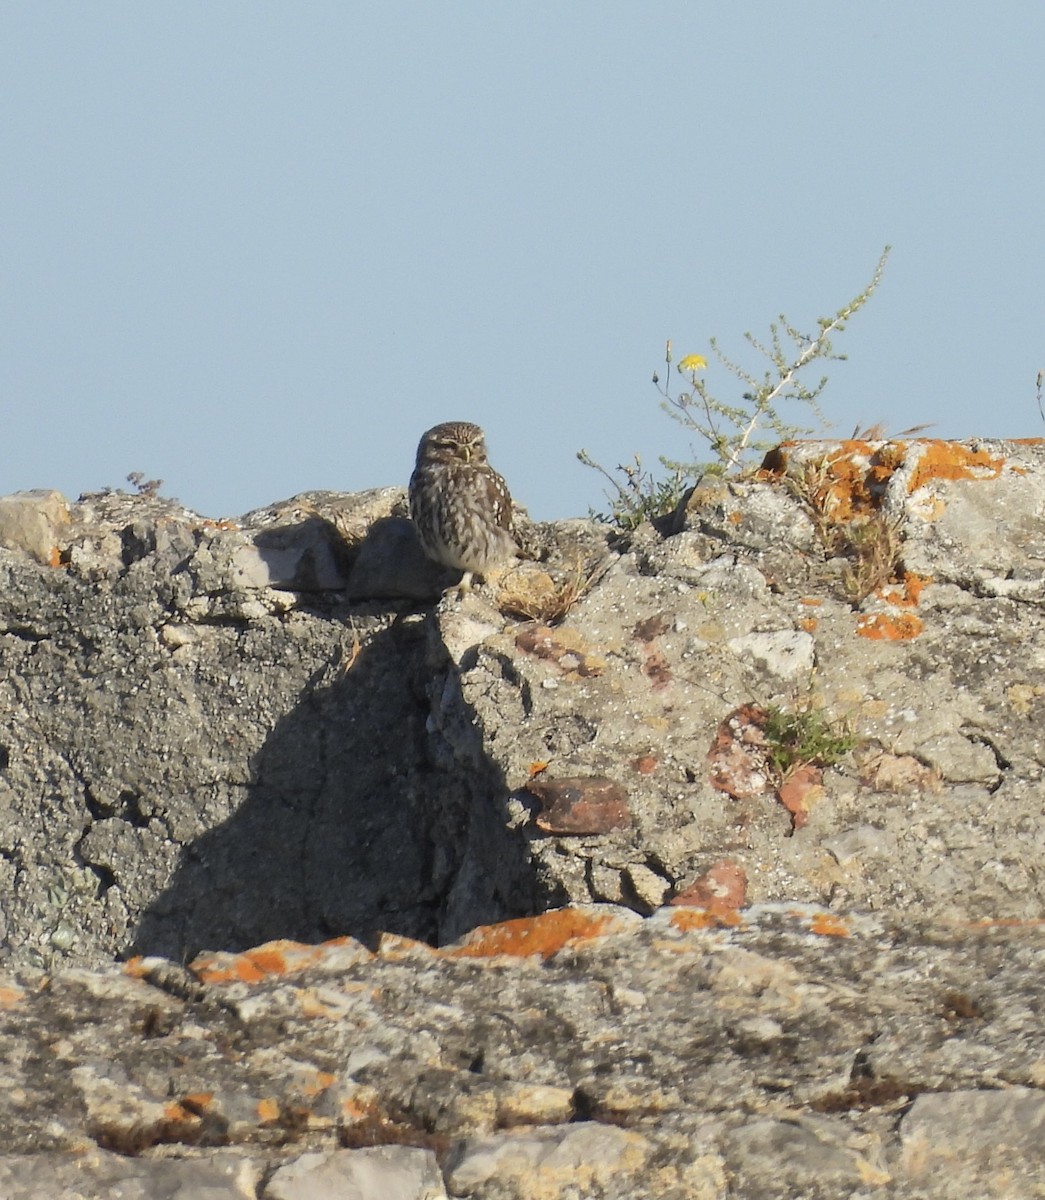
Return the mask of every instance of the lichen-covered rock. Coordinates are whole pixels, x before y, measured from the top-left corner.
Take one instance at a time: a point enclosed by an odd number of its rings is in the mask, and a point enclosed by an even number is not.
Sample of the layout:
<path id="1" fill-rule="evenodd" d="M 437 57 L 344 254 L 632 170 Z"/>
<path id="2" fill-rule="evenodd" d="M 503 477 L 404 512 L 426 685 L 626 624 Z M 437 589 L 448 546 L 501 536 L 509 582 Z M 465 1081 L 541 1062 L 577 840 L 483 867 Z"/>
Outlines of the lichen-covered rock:
<path id="1" fill-rule="evenodd" d="M 167 1187 L 214 1187 L 216 1196 L 474 1196 L 486 1200 L 585 1195 L 613 1200 L 835 1197 L 865 1194 L 881 1197 L 1032 1196 L 1045 1178 L 1042 1139 L 1045 1038 L 1038 1003 L 1045 934 L 1040 923 L 946 924 L 839 916 L 825 910 L 776 903 L 726 915 L 698 908 L 661 908 L 649 919 L 607 904 L 565 909 L 480 929 L 441 949 L 387 935 L 373 951 L 348 938 L 321 945 L 274 943 L 242 953 L 202 955 L 183 973 L 155 961 L 0 979 L 0 1037 L 5 1048 L 4 1088 L 0 1090 L 0 1179 L 66 1180 L 63 1156 L 80 1155 L 80 1195 L 105 1197 L 118 1180 Z M 92 1142 L 121 1157 L 82 1152 Z"/>
<path id="2" fill-rule="evenodd" d="M 210 521 L 150 492 L 90 495 L 71 505 L 35 492 L 0 505 L 0 966 L 0 1027 L 7 1073 L 0 1091 L 0 1148 L 0 1176 L 61 1194 L 75 1153 L 97 1193 L 273 1195 L 370 1179 L 355 1148 L 388 1143 L 417 1148 L 410 1162 L 392 1152 L 382 1186 L 484 1197 L 546 1196 L 1029 1196 L 1041 1192 L 1037 1096 L 1045 1078 L 1035 995 L 1042 957 L 1045 720 L 1045 447 L 1039 442 L 789 442 L 750 479 L 701 484 L 662 534 L 645 526 L 626 539 L 590 521 L 520 525 L 526 562 L 464 597 L 421 555 L 396 487 L 348 497 L 312 492 L 234 520 Z M 133 978 L 104 964 L 137 952 Z"/>

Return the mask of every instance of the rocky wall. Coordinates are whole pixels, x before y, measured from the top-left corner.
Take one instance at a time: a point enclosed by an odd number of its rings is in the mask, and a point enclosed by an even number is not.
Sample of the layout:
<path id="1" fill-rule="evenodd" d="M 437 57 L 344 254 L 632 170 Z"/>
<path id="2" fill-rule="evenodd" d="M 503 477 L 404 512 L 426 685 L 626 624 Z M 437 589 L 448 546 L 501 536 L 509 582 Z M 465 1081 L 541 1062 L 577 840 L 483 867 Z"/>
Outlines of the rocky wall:
<path id="1" fill-rule="evenodd" d="M 1040 1146 L 1043 1040 L 1037 1002 L 1042 958 L 1045 726 L 1045 450 L 1041 442 L 787 443 L 744 481 L 705 481 L 667 519 L 626 537 L 587 520 L 521 526 L 526 559 L 494 585 L 459 598 L 419 552 L 397 488 L 353 495 L 308 494 L 232 521 L 207 520 L 155 495 L 26 493 L 0 499 L 0 966 L 8 1081 L 0 1134 L 0 1195 L 140 1195 L 349 1196 L 854 1196 L 1045 1195 Z"/>

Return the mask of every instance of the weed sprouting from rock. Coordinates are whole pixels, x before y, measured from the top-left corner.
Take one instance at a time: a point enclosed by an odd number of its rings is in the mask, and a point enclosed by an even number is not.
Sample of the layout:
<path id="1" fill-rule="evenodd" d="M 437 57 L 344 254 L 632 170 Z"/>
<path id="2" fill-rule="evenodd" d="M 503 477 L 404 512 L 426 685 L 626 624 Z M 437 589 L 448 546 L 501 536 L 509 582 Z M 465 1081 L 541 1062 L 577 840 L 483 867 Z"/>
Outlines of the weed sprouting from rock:
<path id="1" fill-rule="evenodd" d="M 759 373 L 726 356 L 715 338 L 709 339 L 712 356 L 745 386 L 740 402 L 731 404 L 714 397 L 702 375 L 708 364 L 704 355 L 686 354 L 674 367 L 684 382 L 678 391 L 672 389 L 673 350 L 669 339 L 665 350 L 666 376 L 652 375 L 661 399 L 661 409 L 712 450 L 710 461 L 678 461 L 662 455 L 659 463 L 669 474 L 665 477 L 643 467 L 639 455 L 609 471 L 582 449 L 577 456 L 581 463 L 600 472 L 611 485 L 608 514 L 592 514 L 628 530 L 673 512 L 687 488 L 706 474 L 732 474 L 750 466 L 754 454 L 764 453 L 773 443 L 813 432 L 808 428 L 788 422 L 782 411 L 783 404 L 807 405 L 822 426 L 826 422 L 818 402 L 828 379 L 825 374 L 814 385 L 806 382 L 809 367 L 819 360 L 843 360 L 845 356 L 834 351 L 832 337 L 845 329 L 849 320 L 863 307 L 879 287 L 890 248 L 884 248 L 868 285 L 832 316 L 819 318 L 815 335 L 804 333 L 783 315 L 771 327 L 767 342 L 748 332 L 743 335 L 751 348 L 769 362 Z M 772 442 L 756 436 L 761 432 L 772 433 Z"/>

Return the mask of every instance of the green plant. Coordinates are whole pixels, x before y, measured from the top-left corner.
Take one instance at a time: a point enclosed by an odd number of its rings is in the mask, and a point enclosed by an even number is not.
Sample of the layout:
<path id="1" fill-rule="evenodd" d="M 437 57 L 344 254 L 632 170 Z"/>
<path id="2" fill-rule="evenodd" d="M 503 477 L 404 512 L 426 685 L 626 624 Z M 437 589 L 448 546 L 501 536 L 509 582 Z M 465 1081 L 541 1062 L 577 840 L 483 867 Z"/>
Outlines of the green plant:
<path id="1" fill-rule="evenodd" d="M 830 719 L 823 710 L 807 702 L 789 711 L 776 706 L 768 706 L 763 731 L 768 762 L 778 780 L 786 779 L 795 768 L 806 764 L 821 767 L 833 765 L 853 749 L 857 740 L 847 722 Z"/>
<path id="2" fill-rule="evenodd" d="M 578 460 L 601 473 L 614 490 L 606 493 L 609 504 L 609 513 L 591 512 L 594 519 L 613 524 L 626 531 L 632 531 L 645 521 L 653 521 L 674 512 L 688 487 L 688 477 L 678 468 L 669 475 L 660 479 L 643 466 L 639 455 L 635 454 L 631 463 L 618 465 L 614 474 L 593 460 L 586 451 L 582 450 L 577 453 Z"/>
<path id="3" fill-rule="evenodd" d="M 722 474 L 743 469 L 756 451 L 764 453 L 772 444 L 814 431 L 785 421 L 779 407 L 786 402 L 806 404 L 822 425 L 826 423 L 818 402 L 828 379 L 823 375 L 813 387 L 805 384 L 805 372 L 816 360 L 842 360 L 846 356 L 835 352 L 830 338 L 844 330 L 849 319 L 866 304 L 879 285 L 890 250 L 888 246 L 882 252 L 868 285 L 832 316 L 819 318 L 816 336 L 805 335 L 783 315 L 771 325 L 768 345 L 746 332 L 743 337 L 769 364 L 759 376 L 723 354 L 715 337 L 709 341 L 713 356 L 746 386 L 741 404 L 728 404 L 713 396 L 699 373 L 707 368 L 707 359 L 692 353 L 677 363 L 676 370 L 686 382 L 686 388 L 674 394 L 671 387 L 672 343 L 667 341 L 665 360 L 669 371 L 663 384 L 656 372 L 652 379 L 661 397 L 661 409 L 708 445 L 714 456 L 710 462 L 680 462 L 661 455 L 659 462 L 670 474 L 664 479 L 643 468 L 637 454 L 632 464 L 620 465 L 611 473 L 582 449 L 577 456 L 583 464 L 598 471 L 611 483 L 609 519 L 622 528 L 632 529 L 644 520 L 664 515 L 676 506 L 689 485 L 707 473 Z M 773 433 L 772 442 L 754 437 L 759 429 Z"/>

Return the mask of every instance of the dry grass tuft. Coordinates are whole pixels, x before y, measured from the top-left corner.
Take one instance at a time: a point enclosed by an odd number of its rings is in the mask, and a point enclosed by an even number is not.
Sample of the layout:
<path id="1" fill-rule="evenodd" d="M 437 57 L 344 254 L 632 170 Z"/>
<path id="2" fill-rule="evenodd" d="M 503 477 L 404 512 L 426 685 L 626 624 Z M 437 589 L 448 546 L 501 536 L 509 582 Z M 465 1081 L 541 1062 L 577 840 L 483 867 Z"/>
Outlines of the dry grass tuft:
<path id="1" fill-rule="evenodd" d="M 545 571 L 513 572 L 499 592 L 497 600 L 499 610 L 505 615 L 519 619 L 535 621 L 552 626 L 561 623 L 573 608 L 591 589 L 605 568 L 602 561 L 592 565 L 578 560 L 557 580 Z"/>

